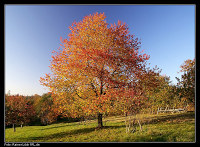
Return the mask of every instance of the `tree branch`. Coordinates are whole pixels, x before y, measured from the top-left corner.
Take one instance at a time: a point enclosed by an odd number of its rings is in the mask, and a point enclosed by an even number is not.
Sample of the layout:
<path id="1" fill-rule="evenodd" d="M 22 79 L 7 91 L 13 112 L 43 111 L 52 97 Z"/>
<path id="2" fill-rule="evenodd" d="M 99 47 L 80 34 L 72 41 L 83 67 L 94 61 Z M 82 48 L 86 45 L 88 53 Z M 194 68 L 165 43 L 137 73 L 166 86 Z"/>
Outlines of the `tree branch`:
<path id="1" fill-rule="evenodd" d="M 96 89 L 93 83 L 91 81 L 92 90 L 95 92 L 96 96 L 97 98 L 98 96 L 98 94 Z"/>

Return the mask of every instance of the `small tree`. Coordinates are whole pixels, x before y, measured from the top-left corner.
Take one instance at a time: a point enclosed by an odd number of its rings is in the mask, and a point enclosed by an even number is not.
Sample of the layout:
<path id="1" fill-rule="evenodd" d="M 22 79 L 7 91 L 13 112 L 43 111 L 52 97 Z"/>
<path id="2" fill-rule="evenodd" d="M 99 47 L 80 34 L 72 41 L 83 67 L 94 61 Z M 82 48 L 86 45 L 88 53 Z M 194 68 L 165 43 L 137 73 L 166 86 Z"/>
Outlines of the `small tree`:
<path id="1" fill-rule="evenodd" d="M 156 112 L 158 108 L 163 107 L 161 108 L 168 107 L 174 107 L 176 106 L 175 99 L 175 94 L 174 90 L 177 89 L 171 83 L 170 78 L 164 75 L 162 76 L 158 76 L 157 79 L 159 84 L 158 85 L 158 86 L 150 91 L 147 92 L 148 100 L 148 106 L 151 110 L 152 113 L 154 113 Z"/>
<path id="2" fill-rule="evenodd" d="M 55 114 L 53 100 L 51 96 L 51 93 L 47 93 L 42 95 L 41 104 L 40 115 L 40 117 L 42 124 L 46 125 L 51 123 L 55 121 L 57 117 L 56 112 Z"/>
<path id="3" fill-rule="evenodd" d="M 34 105 L 33 103 L 34 107 L 35 111 L 36 111 L 37 117 L 43 125 L 46 125 L 51 123 L 55 121 L 56 121 L 57 116 L 54 110 L 54 105 L 53 100 L 51 94 L 52 93 L 46 93 L 41 96 L 37 95 L 34 96 Z"/>
<path id="4" fill-rule="evenodd" d="M 186 99 L 187 99 L 188 103 L 194 103 L 195 101 L 195 59 L 191 60 L 189 59 L 185 61 L 184 62 L 180 67 L 181 68 L 180 72 L 183 72 L 183 76 L 182 74 L 181 79 L 177 78 L 175 78 L 179 81 L 178 82 L 177 84 L 180 89 L 179 92 L 180 90 L 180 96 Z"/>
<path id="5" fill-rule="evenodd" d="M 16 95 L 9 95 L 11 96 L 6 95 L 5 98 L 5 105 L 6 117 L 5 115 L 6 125 L 8 125 L 13 124 L 14 132 L 15 130 L 15 125 L 21 125 L 26 124 L 30 122 L 32 117 L 35 115 L 35 112 L 31 103 L 30 104 L 30 100 L 26 99 L 24 96 Z"/>
<path id="6" fill-rule="evenodd" d="M 180 67 L 181 68 L 180 72 L 183 72 L 183 75 L 181 75 L 181 79 L 180 79 L 176 77 L 177 81 L 178 81 L 177 86 L 177 90 L 178 94 L 181 99 L 181 104 L 189 110 L 190 110 L 194 111 L 195 105 L 195 59 L 191 60 L 189 59 L 185 61 L 184 62 Z"/>

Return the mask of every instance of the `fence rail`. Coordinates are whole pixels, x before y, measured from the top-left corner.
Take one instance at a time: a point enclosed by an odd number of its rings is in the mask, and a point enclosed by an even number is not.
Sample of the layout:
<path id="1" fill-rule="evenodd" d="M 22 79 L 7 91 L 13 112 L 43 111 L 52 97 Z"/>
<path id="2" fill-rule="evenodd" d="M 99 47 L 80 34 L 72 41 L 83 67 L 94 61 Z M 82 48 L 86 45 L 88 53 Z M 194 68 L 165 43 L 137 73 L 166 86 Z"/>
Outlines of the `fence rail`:
<path id="1" fill-rule="evenodd" d="M 172 108 L 174 109 L 170 109 L 166 107 L 165 109 L 159 108 L 158 107 L 157 114 L 160 112 L 173 112 L 171 113 L 180 112 L 178 113 L 186 111 L 186 109 L 180 108 L 176 109 Z"/>

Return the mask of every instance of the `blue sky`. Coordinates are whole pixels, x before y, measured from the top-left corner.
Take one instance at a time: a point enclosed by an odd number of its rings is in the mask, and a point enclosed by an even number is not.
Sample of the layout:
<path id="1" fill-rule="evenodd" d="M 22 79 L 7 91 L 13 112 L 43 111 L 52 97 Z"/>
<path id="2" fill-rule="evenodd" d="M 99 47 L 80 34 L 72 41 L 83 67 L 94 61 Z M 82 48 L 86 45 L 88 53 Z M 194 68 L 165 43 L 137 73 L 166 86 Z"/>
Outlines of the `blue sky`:
<path id="1" fill-rule="evenodd" d="M 176 84 L 175 77 L 180 77 L 181 74 L 176 73 L 180 70 L 180 66 L 186 59 L 195 59 L 195 5 L 6 5 L 5 8 L 5 94 L 10 90 L 12 94 L 21 94 L 25 95 L 42 94 L 48 91 L 45 87 L 41 86 L 39 82 L 40 77 L 46 73 L 50 73 L 50 69 L 49 67 L 52 54 L 52 51 L 60 47 L 60 37 L 67 38 L 69 31 L 68 27 L 72 24 L 74 20 L 78 22 L 85 16 L 97 12 L 105 12 L 107 23 L 113 23 L 120 20 L 128 25 L 131 34 L 135 34 L 141 41 L 141 50 L 144 49 L 144 52 L 150 55 L 149 63 L 151 63 L 151 67 L 157 66 L 162 70 L 162 74 L 165 74 L 170 77 L 172 83 Z"/>

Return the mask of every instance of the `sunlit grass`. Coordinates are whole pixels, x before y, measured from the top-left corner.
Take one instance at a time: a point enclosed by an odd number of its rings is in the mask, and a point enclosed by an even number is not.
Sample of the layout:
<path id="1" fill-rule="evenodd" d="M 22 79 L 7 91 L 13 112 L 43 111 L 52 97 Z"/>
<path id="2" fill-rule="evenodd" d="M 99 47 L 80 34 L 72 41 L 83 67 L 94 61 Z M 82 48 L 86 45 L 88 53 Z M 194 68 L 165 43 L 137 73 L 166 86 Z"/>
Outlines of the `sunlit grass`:
<path id="1" fill-rule="evenodd" d="M 85 125 L 81 124 L 77 122 L 73 123 L 62 123 L 54 124 L 46 126 L 26 126 L 22 128 L 18 127 L 16 128 L 16 132 L 13 132 L 13 129 L 11 128 L 6 129 L 5 136 L 6 142 L 195 142 L 195 120 L 193 111 L 188 113 L 174 114 L 144 115 L 138 115 L 143 122 L 142 126 L 143 130 L 141 132 L 138 125 L 135 133 L 126 133 L 125 125 L 124 121 L 124 117 L 111 117 L 103 119 L 108 121 L 103 129 L 96 129 L 97 124 L 96 120 L 90 122 Z"/>

